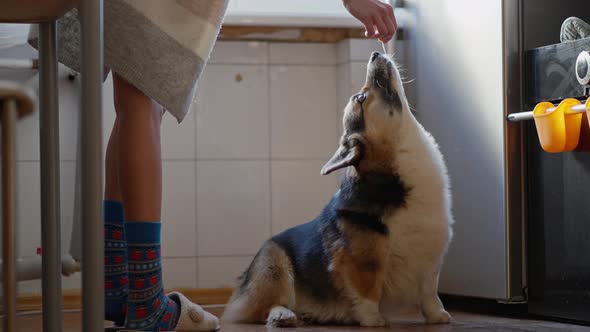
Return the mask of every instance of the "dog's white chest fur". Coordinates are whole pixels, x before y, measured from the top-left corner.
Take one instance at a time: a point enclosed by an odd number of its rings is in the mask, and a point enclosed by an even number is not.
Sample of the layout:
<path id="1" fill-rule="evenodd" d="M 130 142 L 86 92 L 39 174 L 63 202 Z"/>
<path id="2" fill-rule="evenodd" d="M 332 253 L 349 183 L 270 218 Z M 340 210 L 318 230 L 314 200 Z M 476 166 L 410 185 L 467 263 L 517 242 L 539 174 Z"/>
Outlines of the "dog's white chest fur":
<path id="1" fill-rule="evenodd" d="M 384 315 L 413 306 L 425 308 L 439 306 L 426 302 L 439 300 L 428 293 L 437 291 L 438 276 L 444 254 L 452 237 L 453 218 L 451 212 L 451 198 L 448 175 L 442 156 L 434 139 L 408 112 L 403 121 L 403 139 L 397 152 L 396 167 L 403 182 L 410 187 L 409 194 L 406 200 L 406 207 L 397 211 L 385 221 L 390 230 L 390 246 L 384 292 L 380 308 Z"/>

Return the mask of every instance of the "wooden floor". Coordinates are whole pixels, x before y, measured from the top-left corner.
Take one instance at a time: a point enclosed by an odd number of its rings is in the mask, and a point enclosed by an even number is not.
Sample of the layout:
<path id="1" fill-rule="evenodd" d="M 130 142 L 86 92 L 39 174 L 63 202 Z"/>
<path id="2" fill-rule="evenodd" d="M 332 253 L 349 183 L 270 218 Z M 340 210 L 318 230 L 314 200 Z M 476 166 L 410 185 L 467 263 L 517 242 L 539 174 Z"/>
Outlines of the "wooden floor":
<path id="1" fill-rule="evenodd" d="M 406 317 L 388 328 L 377 329 L 356 327 L 301 327 L 293 329 L 272 329 L 272 331 L 312 332 L 327 331 L 353 332 L 374 331 L 426 332 L 448 332 L 475 331 L 492 332 L 515 331 L 522 332 L 526 331 L 553 332 L 565 331 L 567 332 L 590 331 L 590 327 L 581 326 L 545 321 L 507 318 L 468 313 L 457 311 L 452 311 L 453 321 L 451 325 L 425 325 L 417 318 Z M 24 331 L 31 332 L 42 331 L 42 321 L 39 313 L 19 314 L 17 331 Z M 76 332 L 81 331 L 81 315 L 77 312 L 69 312 L 64 314 L 64 332 Z M 228 324 L 222 326 L 221 332 L 265 332 L 271 330 L 263 326 L 251 325 L 232 325 Z M 219 308 L 209 308 L 210 312 L 217 314 L 221 313 Z"/>

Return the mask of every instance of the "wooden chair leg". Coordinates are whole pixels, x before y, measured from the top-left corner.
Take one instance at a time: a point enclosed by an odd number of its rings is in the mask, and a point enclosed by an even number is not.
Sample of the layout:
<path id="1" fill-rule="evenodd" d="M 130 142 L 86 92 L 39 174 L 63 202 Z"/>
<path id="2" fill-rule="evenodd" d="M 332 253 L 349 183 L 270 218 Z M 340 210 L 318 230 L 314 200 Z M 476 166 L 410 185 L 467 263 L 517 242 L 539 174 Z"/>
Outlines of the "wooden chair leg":
<path id="1" fill-rule="evenodd" d="M 17 293 L 16 248 L 17 237 L 16 226 L 16 134 L 17 104 L 15 99 L 8 99 L 3 102 L 1 118 L 2 128 L 1 141 L 2 167 L 1 165 L 2 181 L 2 244 L 3 266 L 3 302 L 5 315 L 3 327 L 3 331 L 10 332 L 16 331 L 16 308 L 17 304 L 16 297 Z"/>

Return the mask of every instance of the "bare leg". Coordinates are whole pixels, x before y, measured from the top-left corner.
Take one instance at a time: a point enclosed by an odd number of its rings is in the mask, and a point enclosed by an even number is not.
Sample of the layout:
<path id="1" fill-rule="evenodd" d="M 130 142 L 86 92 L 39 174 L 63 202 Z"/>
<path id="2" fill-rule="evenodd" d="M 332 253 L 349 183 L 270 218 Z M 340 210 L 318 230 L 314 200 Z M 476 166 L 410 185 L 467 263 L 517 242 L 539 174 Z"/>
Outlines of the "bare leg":
<path id="1" fill-rule="evenodd" d="M 128 274 L 129 294 L 125 327 L 131 330 L 173 330 L 210 331 L 218 329 L 219 325 L 218 319 L 184 297 L 177 294 L 169 297 L 164 292 L 161 267 L 162 256 L 160 252 L 162 179 L 160 132 L 162 109 L 157 103 L 115 73 L 113 77 L 115 106 L 117 114 L 113 140 L 117 143 L 111 149 L 117 158 L 112 170 L 119 175 L 111 179 L 112 183 L 118 182 L 125 212 L 125 231 L 128 259 Z M 108 193 L 117 196 L 116 192 L 110 193 L 110 187 Z"/>
<path id="2" fill-rule="evenodd" d="M 161 221 L 161 203 L 162 181 L 160 133 L 160 127 L 162 110 L 160 106 L 140 91 L 114 73 L 113 77 L 115 106 L 117 114 L 116 131 L 118 155 L 118 182 L 127 220 L 134 221 Z"/>
<path id="3" fill-rule="evenodd" d="M 125 239 L 124 224 L 124 211 L 122 203 L 121 191 L 119 186 L 118 165 L 119 126 L 118 121 L 115 121 L 107 146 L 105 166 L 104 221 L 104 241 L 105 287 L 104 291 L 105 297 L 105 319 L 115 322 L 116 325 L 123 326 L 125 319 L 127 296 L 129 288 L 126 280 L 128 280 L 128 272 L 126 262 L 127 251 Z"/>
<path id="4" fill-rule="evenodd" d="M 106 151 L 105 172 L 105 200 L 122 202 L 122 198 L 119 180 L 118 161 L 119 157 L 119 121 L 116 119 L 111 132 Z"/>
<path id="5" fill-rule="evenodd" d="M 132 85 L 116 74 L 113 75 L 114 97 L 117 118 L 112 139 L 117 143 L 111 146 L 112 171 L 119 174 L 111 177 L 111 183 L 118 183 L 125 213 L 125 240 L 127 249 L 129 294 L 126 304 L 126 311 L 125 327 L 131 330 L 143 330 L 147 331 L 174 330 L 180 319 L 180 302 L 165 295 L 161 267 L 161 194 L 162 188 L 160 134 L 161 107 Z M 113 190 L 112 195 L 117 196 L 117 192 Z M 148 264 L 153 267 L 147 270 Z"/>

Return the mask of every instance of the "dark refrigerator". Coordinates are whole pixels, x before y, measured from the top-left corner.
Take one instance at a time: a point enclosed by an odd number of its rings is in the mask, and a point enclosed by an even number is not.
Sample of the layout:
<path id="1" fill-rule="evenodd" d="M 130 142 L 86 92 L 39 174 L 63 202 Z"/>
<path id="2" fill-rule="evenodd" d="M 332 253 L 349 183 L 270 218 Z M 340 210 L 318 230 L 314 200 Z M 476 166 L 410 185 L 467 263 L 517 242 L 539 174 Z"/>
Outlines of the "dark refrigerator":
<path id="1" fill-rule="evenodd" d="M 583 119 L 581 140 L 576 151 L 560 153 L 547 153 L 541 149 L 534 121 L 523 122 L 524 147 L 526 176 L 526 210 L 528 306 L 531 313 L 554 318 L 590 323 L 590 149 L 588 121 Z M 585 0 L 552 1 L 544 0 L 525 0 L 522 4 L 522 18 L 524 70 L 523 109 L 530 111 L 538 102 L 549 101 L 556 104 L 566 98 L 575 98 L 584 103 L 588 97 L 588 90 L 576 80 L 576 60 L 581 51 L 590 51 L 590 38 L 560 44 L 559 34 L 562 21 L 571 16 L 576 16 L 590 23 L 590 2 Z"/>

